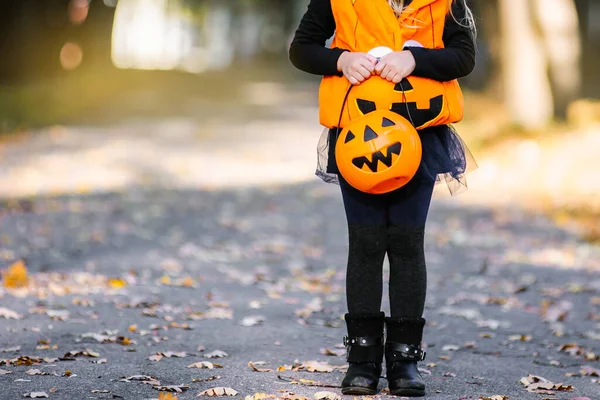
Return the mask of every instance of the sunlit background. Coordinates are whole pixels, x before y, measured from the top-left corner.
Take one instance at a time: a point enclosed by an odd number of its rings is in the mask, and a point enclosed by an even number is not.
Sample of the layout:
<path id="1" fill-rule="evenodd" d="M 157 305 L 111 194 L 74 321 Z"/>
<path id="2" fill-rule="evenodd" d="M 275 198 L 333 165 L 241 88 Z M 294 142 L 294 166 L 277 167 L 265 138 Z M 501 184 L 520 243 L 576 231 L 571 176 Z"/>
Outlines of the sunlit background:
<path id="1" fill-rule="evenodd" d="M 317 78 L 295 70 L 287 60 L 287 49 L 309 0 L 5 0 L 0 2 L 0 135 L 0 198 L 119 189 L 131 185 L 165 185 L 196 188 L 248 185 L 266 185 L 313 180 L 316 141 L 321 130 L 317 118 Z M 467 115 L 458 129 L 474 152 L 480 168 L 469 177 L 470 191 L 457 201 L 487 205 L 515 204 L 546 210 L 563 222 L 575 216 L 591 226 L 592 238 L 599 205 L 600 182 L 597 150 L 600 146 L 600 25 L 600 2 L 582 0 L 483 0 L 472 2 L 479 26 L 477 67 L 471 76 L 461 81 L 466 93 Z"/>

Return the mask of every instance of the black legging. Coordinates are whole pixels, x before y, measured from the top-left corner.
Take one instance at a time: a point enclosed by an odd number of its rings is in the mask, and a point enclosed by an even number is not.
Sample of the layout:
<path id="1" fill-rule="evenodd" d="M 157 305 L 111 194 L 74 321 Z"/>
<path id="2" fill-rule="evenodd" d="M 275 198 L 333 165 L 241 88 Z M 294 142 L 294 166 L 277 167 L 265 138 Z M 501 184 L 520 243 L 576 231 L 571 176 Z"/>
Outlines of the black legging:
<path id="1" fill-rule="evenodd" d="M 340 177 L 340 185 L 348 223 L 349 241 L 349 251 L 346 281 L 346 289 L 348 312 L 366 314 L 379 312 L 381 308 L 383 285 L 383 261 L 387 251 L 390 264 L 389 290 L 391 313 L 391 317 L 421 317 L 424 309 L 427 277 L 424 250 L 424 230 L 435 182 L 414 179 L 405 186 L 393 192 L 381 195 L 373 195 L 358 191 Z"/>

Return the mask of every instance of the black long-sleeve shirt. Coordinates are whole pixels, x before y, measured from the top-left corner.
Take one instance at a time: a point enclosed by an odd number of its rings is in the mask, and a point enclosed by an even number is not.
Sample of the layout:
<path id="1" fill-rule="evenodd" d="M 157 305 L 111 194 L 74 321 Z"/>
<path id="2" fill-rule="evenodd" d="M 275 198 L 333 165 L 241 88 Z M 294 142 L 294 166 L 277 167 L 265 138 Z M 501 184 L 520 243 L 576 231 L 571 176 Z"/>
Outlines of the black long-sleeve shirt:
<path id="1" fill-rule="evenodd" d="M 296 32 L 289 51 L 290 60 L 295 67 L 308 73 L 319 75 L 342 75 L 337 69 L 338 57 L 347 49 L 325 47 L 325 43 L 334 33 L 336 28 L 330 0 L 311 0 Z M 406 48 L 413 54 L 416 65 L 412 75 L 433 79 L 439 81 L 448 81 L 466 76 L 472 72 L 475 64 L 475 46 L 469 28 L 457 23 L 450 14 L 446 19 L 442 40 L 445 47 L 441 49 L 431 49 L 415 47 Z M 460 0 L 453 3 L 452 13 L 459 22 L 465 19 L 465 9 Z"/>

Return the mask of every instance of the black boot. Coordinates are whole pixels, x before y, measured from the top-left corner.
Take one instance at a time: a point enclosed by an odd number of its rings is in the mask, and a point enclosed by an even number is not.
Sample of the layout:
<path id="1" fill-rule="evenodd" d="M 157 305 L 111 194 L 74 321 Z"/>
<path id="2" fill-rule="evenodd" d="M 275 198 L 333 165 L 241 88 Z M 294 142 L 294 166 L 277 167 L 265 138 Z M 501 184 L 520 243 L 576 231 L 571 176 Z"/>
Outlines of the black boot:
<path id="1" fill-rule="evenodd" d="M 344 337 L 344 344 L 347 348 L 347 360 L 349 363 L 349 368 L 342 382 L 342 393 L 356 395 L 371 395 L 376 394 L 382 367 L 383 355 L 384 351 L 383 344 L 384 320 L 384 312 L 374 314 L 346 314 L 345 317 L 348 332 L 348 336 Z"/>
<path id="2" fill-rule="evenodd" d="M 386 375 L 388 382 L 390 393 L 392 395 L 416 397 L 425 395 L 425 383 L 417 368 L 417 361 L 421 361 L 425 359 L 425 352 L 420 348 L 425 320 L 421 318 L 386 318 L 387 334 L 385 346 L 386 368 Z"/>

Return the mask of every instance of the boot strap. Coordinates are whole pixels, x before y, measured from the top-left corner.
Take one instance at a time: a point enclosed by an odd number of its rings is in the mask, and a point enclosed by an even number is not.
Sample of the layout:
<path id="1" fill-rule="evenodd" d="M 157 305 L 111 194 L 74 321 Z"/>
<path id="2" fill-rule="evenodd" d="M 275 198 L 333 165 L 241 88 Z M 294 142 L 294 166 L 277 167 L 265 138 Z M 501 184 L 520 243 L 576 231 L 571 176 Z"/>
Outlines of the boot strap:
<path id="1" fill-rule="evenodd" d="M 366 362 L 381 363 L 383 358 L 383 353 L 384 337 L 351 337 L 345 336 L 343 339 L 343 343 L 347 350 L 347 362 Z"/>
<path id="2" fill-rule="evenodd" d="M 390 362 L 397 361 L 423 361 L 426 356 L 426 352 L 422 350 L 419 346 L 410 344 L 404 344 L 392 342 L 388 342 L 385 344 L 386 352 L 386 360 Z"/>

